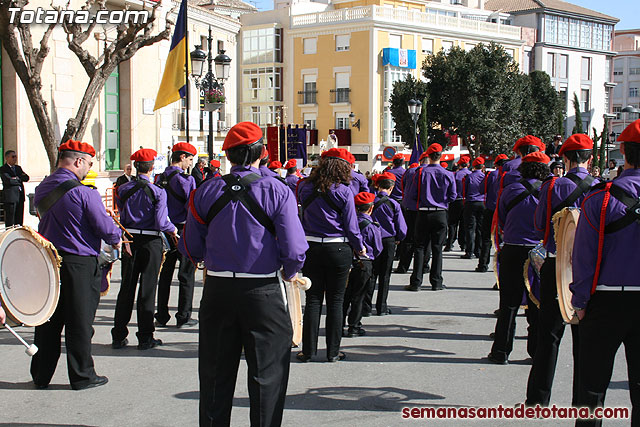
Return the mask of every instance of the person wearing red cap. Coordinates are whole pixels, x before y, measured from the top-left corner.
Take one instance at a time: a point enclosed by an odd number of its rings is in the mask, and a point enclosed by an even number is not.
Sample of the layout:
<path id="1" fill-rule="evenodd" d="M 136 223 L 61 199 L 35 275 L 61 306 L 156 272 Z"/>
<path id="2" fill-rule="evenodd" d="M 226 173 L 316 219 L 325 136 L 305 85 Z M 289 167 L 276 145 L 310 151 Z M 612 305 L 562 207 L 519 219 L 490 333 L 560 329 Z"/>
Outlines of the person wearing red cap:
<path id="1" fill-rule="evenodd" d="M 170 319 L 168 303 L 170 294 L 170 289 L 176 264 L 179 261 L 178 275 L 179 289 L 178 305 L 176 315 L 176 324 L 178 328 L 185 326 L 193 326 L 197 324 L 197 320 L 191 318 L 196 266 L 186 257 L 180 254 L 174 244 L 171 241 L 171 248 L 166 254 L 158 280 L 157 301 L 157 307 L 155 315 L 156 325 L 165 326 Z M 192 166 L 194 156 L 198 153 L 196 147 L 186 142 L 179 142 L 172 147 L 171 164 L 162 174 L 156 176 L 155 184 L 166 190 L 169 218 L 180 234 L 182 234 L 187 215 L 189 194 L 196 188 L 195 177 L 183 173 Z"/>
<path id="2" fill-rule="evenodd" d="M 351 165 L 352 169 L 351 174 L 351 180 L 349 186 L 351 190 L 354 194 L 354 196 L 361 192 L 369 192 L 369 187 L 368 182 L 363 173 L 356 169 L 355 158 L 349 151 L 349 156 L 353 159 Z"/>
<path id="3" fill-rule="evenodd" d="M 538 238 L 543 241 L 547 256 L 540 270 L 540 304 L 537 348 L 528 380 L 526 405 L 549 406 L 550 398 L 560 342 L 563 336 L 565 325 L 559 308 L 556 279 L 556 247 L 552 219 L 554 214 L 567 207 L 579 208 L 587 193 L 598 181 L 588 174 L 588 167 L 592 156 L 593 142 L 586 134 L 574 134 L 568 138 L 558 151 L 570 171 L 563 177 L 550 177 L 541 185 L 539 203 L 535 212 L 534 223 Z M 578 367 L 577 352 L 579 346 L 577 325 L 571 325 L 573 342 L 574 370 L 574 384 L 572 398 L 572 405 L 577 404 L 577 371 Z"/>
<path id="4" fill-rule="evenodd" d="M 485 161 L 483 157 L 478 157 L 472 162 L 473 171 L 465 176 L 462 183 L 462 196 L 464 200 L 463 211 L 463 219 L 465 238 L 465 254 L 460 257 L 463 259 L 472 259 L 474 256 L 479 258 L 480 254 L 481 239 L 480 234 L 480 228 L 484 211 L 483 198 L 481 190 L 485 175 L 482 170 L 484 166 Z"/>
<path id="5" fill-rule="evenodd" d="M 138 349 L 145 350 L 161 345 L 162 341 L 154 338 L 154 315 L 156 291 L 163 253 L 163 233 L 169 233 L 173 239 L 177 239 L 177 228 L 169 220 L 167 204 L 167 193 L 159 187 L 150 183 L 154 159 L 157 154 L 155 150 L 144 148 L 132 154 L 130 158 L 134 163 L 137 173 L 137 180 L 118 187 L 116 194 L 116 200 L 120 213 L 120 222 L 132 236 L 131 255 L 125 253 L 122 258 L 122 280 L 116 303 L 114 326 L 111 331 L 112 337 L 112 348 L 121 349 L 128 345 L 128 325 L 131 315 L 139 278 L 140 282 L 137 299 L 138 339 Z"/>
<path id="6" fill-rule="evenodd" d="M 327 309 L 326 323 L 327 361 L 334 362 L 344 359 L 345 355 L 340 350 L 344 296 L 348 276 L 352 261 L 352 251 L 365 257 L 366 251 L 358 225 L 353 194 L 348 186 L 351 180 L 353 157 L 348 151 L 342 148 L 333 148 L 322 153 L 318 167 L 314 169 L 310 177 L 300 182 L 297 189 L 297 199 L 302 208 L 302 223 L 309 246 L 303 272 L 312 282 L 311 288 L 306 291 L 306 306 L 304 312 L 302 350 L 296 357 L 300 362 L 306 362 L 316 355 L 322 305 L 326 293 Z"/>
<path id="7" fill-rule="evenodd" d="M 205 180 L 214 178 L 218 178 L 222 176 L 220 173 L 221 162 L 217 159 L 212 159 L 209 163 L 208 171 L 205 167 L 206 177 L 205 175 Z"/>
<path id="8" fill-rule="evenodd" d="M 269 169 L 273 171 L 275 171 L 281 168 L 282 168 L 282 163 L 276 160 L 277 161 L 272 161 L 269 165 Z"/>
<path id="9" fill-rule="evenodd" d="M 231 166 L 230 173 L 219 179 L 208 180 L 191 194 L 186 225 L 178 246 L 181 253 L 197 262 L 203 261 L 207 271 L 199 313 L 200 328 L 198 353 L 200 388 L 200 426 L 229 425 L 239 363 L 244 349 L 247 371 L 251 425 L 281 426 L 288 380 L 292 335 L 291 321 L 284 299 L 280 278 L 293 281 L 304 264 L 307 245 L 298 215 L 295 197 L 289 189 L 272 177 L 262 177 L 258 168 L 264 143 L 262 129 L 252 122 L 240 122 L 228 131 L 222 147 Z"/>
<path id="10" fill-rule="evenodd" d="M 260 157 L 259 169 L 262 176 L 279 177 L 279 175 L 268 167 L 270 162 L 269 153 L 263 145 L 263 150 Z"/>
<path id="11" fill-rule="evenodd" d="M 366 251 L 366 255 L 357 255 L 353 263 L 353 267 L 350 272 L 348 281 L 349 285 L 346 290 L 343 305 L 343 325 L 349 327 L 342 334 L 346 337 L 365 336 L 365 331 L 361 326 L 363 303 L 365 295 L 370 287 L 373 274 L 373 260 L 379 256 L 382 249 L 382 241 L 379 224 L 373 221 L 370 215 L 374 207 L 375 194 L 367 192 L 362 192 L 354 197 L 355 208 L 357 213 L 358 224 Z"/>
<path id="12" fill-rule="evenodd" d="M 637 203 L 640 196 L 640 120 L 635 120 L 618 136 L 620 150 L 624 157 L 624 170 L 614 181 L 599 184 L 585 197 L 576 231 L 572 257 L 573 281 L 570 287 L 573 294 L 572 303 L 580 320 L 579 333 L 578 406 L 593 409 L 605 406 L 605 395 L 609 385 L 616 355 L 620 345 L 624 343 L 627 366 L 629 390 L 631 403 L 631 426 L 640 425 L 640 329 L 640 284 L 636 268 L 640 263 L 640 225 L 638 221 Z M 583 425 L 601 425 L 601 420 L 583 420 Z"/>
<path id="13" fill-rule="evenodd" d="M 392 158 L 392 166 L 385 171 L 392 174 L 396 177 L 396 182 L 400 183 L 406 171 L 403 166 L 405 161 L 404 155 L 400 153 L 396 153 Z M 394 186 L 392 193 L 391 191 L 390 197 L 399 203 L 402 201 L 402 192 L 400 186 Z"/>
<path id="14" fill-rule="evenodd" d="M 539 243 L 534 226 L 534 213 L 538 204 L 540 184 L 549 176 L 548 158 L 543 152 L 539 151 L 524 156 L 518 170 L 522 177 L 519 181 L 506 187 L 498 203 L 497 210 L 498 226 L 502 231 L 504 244 L 499 254 L 500 270 L 499 268 L 500 298 L 499 312 L 496 325 L 493 345 L 488 358 L 492 363 L 507 364 L 509 355 L 513 348 L 516 314 L 525 294 L 527 305 L 526 315 L 529 326 L 528 331 L 527 351 L 532 358 L 536 355 L 537 335 L 537 322 L 538 310 L 525 286 L 523 271 L 525 262 L 528 258 L 529 251 Z"/>
<path id="15" fill-rule="evenodd" d="M 448 230 L 446 244 L 444 251 L 447 252 L 451 251 L 456 240 L 456 236 L 460 246 L 460 250 L 464 252 L 466 248 L 465 245 L 465 229 L 463 217 L 464 202 L 462 188 L 462 182 L 463 178 L 472 172 L 468 168 L 470 160 L 469 156 L 463 154 L 457 163 L 458 169 L 454 173 L 457 197 L 455 201 L 450 204 L 448 212 Z"/>
<path id="16" fill-rule="evenodd" d="M 103 241 L 117 249 L 121 245 L 120 230 L 106 212 L 99 193 L 81 184 L 91 167 L 95 151 L 91 145 L 70 139 L 59 147 L 59 157 L 56 171 L 46 178 L 36 187 L 34 200 L 40 219 L 38 232 L 53 243 L 62 259 L 60 270 L 60 291 L 59 302 L 54 313 L 48 322 L 36 327 L 34 341 L 39 350 L 31 360 L 31 375 L 36 388 L 47 388 L 55 371 L 61 352 L 61 333 L 64 327 L 68 374 L 72 389 L 77 390 L 103 385 L 108 382 L 107 376 L 97 376 L 91 354 L 91 342 L 94 331 L 92 326 L 100 297 L 101 276 L 97 258 Z"/>
<path id="17" fill-rule="evenodd" d="M 449 204 L 456 199 L 455 179 L 453 173 L 441 168 L 439 164 L 442 153 L 441 144 L 435 143 L 429 146 L 426 151 L 428 158 L 428 165 L 419 168 L 412 191 L 417 201 L 416 205 L 418 212 L 415 226 L 414 261 L 413 270 L 410 280 L 410 284 L 404 288 L 410 291 L 418 291 L 422 285 L 424 268 L 425 248 L 431 247 L 432 259 L 429 278 L 433 291 L 444 289 L 442 274 L 443 247 L 447 231 L 447 211 Z"/>
<path id="18" fill-rule="evenodd" d="M 286 169 L 287 173 L 285 180 L 290 189 L 295 193 L 298 182 L 300 179 L 297 174 L 297 159 L 290 159 L 284 166 L 283 168 Z"/>

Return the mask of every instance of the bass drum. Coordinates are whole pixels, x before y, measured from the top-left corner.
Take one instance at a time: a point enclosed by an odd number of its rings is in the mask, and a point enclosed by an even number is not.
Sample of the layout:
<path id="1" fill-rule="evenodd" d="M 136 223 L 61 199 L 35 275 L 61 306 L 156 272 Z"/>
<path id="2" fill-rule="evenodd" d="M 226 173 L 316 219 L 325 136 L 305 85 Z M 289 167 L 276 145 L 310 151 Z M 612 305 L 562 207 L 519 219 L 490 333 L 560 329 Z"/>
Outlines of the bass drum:
<path id="1" fill-rule="evenodd" d="M 569 287 L 572 281 L 572 256 L 575 234 L 580 212 L 579 208 L 565 208 L 553 216 L 555 236 L 557 246 L 556 271 L 556 278 L 559 307 L 563 318 L 565 322 L 573 324 L 578 324 L 578 318 L 571 303 L 572 293 Z"/>
<path id="2" fill-rule="evenodd" d="M 46 322 L 53 314 L 58 303 L 60 291 L 59 269 L 60 259 L 54 246 L 47 240 L 29 227 L 24 227 L 9 228 L 0 235 L 0 299 L 7 315 L 8 320 L 18 325 L 37 326 Z"/>

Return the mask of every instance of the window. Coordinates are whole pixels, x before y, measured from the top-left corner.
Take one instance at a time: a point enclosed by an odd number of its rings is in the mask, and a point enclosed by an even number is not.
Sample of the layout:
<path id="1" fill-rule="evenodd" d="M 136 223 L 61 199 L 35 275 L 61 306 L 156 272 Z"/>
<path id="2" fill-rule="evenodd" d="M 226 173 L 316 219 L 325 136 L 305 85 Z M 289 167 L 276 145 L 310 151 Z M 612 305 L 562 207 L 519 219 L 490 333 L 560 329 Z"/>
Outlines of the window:
<path id="1" fill-rule="evenodd" d="M 303 120 L 304 124 L 306 124 L 309 129 L 316 129 L 316 125 L 317 115 L 314 113 L 304 113 L 303 116 Z"/>
<path id="2" fill-rule="evenodd" d="M 580 20 L 570 19 L 569 24 L 569 45 L 577 47 L 579 44 L 579 40 Z"/>
<path id="3" fill-rule="evenodd" d="M 581 89 L 581 101 L 580 99 L 581 107 L 581 111 L 584 112 L 589 112 L 590 108 L 590 104 L 589 100 L 590 90 L 588 89 Z"/>
<path id="4" fill-rule="evenodd" d="M 315 38 L 307 38 L 303 39 L 303 53 L 306 54 L 315 54 L 317 51 L 317 39 Z"/>
<path id="5" fill-rule="evenodd" d="M 264 29 L 248 30 L 243 32 L 242 47 L 242 58 L 244 64 L 253 64 L 279 62 L 281 61 L 281 29 L 271 28 L 262 28 Z M 220 47 L 220 42 L 217 46 Z"/>
<path id="6" fill-rule="evenodd" d="M 335 98 L 334 102 L 338 103 L 343 102 L 349 102 L 349 73 L 335 73 L 335 85 L 336 91 Z"/>
<path id="7" fill-rule="evenodd" d="M 640 67 L 636 68 L 630 68 L 629 70 L 629 74 L 632 75 L 640 75 Z"/>
<path id="8" fill-rule="evenodd" d="M 591 58 L 587 57 L 582 57 L 581 64 L 581 78 L 583 81 L 587 81 L 591 80 Z"/>
<path id="9" fill-rule="evenodd" d="M 280 67 L 265 67 L 263 68 L 243 69 L 242 80 L 243 93 L 242 98 L 245 102 L 250 101 L 265 102 L 278 101 L 282 101 L 282 90 L 281 86 L 282 70 Z"/>
<path id="10" fill-rule="evenodd" d="M 621 113 L 622 107 L 621 105 L 614 105 L 613 108 L 613 113 Z"/>
<path id="11" fill-rule="evenodd" d="M 259 80 L 257 77 L 253 77 L 250 79 L 251 87 L 251 99 L 253 100 L 257 99 L 258 95 L 259 84 Z"/>
<path id="12" fill-rule="evenodd" d="M 568 75 L 568 55 L 559 55 L 559 64 L 558 77 L 561 78 L 566 79 Z"/>
<path id="13" fill-rule="evenodd" d="M 569 45 L 569 19 L 560 17 L 558 19 L 558 43 L 564 45 Z"/>
<path id="14" fill-rule="evenodd" d="M 348 51 L 350 47 L 350 35 L 346 34 L 348 35 L 337 35 L 335 41 L 336 39 L 336 51 Z"/>
<path id="15" fill-rule="evenodd" d="M 625 64 L 623 58 L 619 58 L 614 60 L 614 70 L 613 75 L 616 76 L 620 76 L 624 75 L 624 68 Z"/>
<path id="16" fill-rule="evenodd" d="M 336 129 L 349 129 L 349 113 L 336 113 Z"/>
<path id="17" fill-rule="evenodd" d="M 421 51 L 423 55 L 432 54 L 433 52 L 433 39 L 423 38 L 422 39 Z"/>
<path id="18" fill-rule="evenodd" d="M 394 83 L 401 80 L 405 80 L 412 71 L 405 68 L 390 66 L 386 66 L 384 70 L 384 79 L 383 102 L 389 102 Z M 383 143 L 403 143 L 400 135 L 395 133 L 395 123 L 390 113 L 390 108 L 385 105 L 383 115 L 383 136 L 382 134 Z"/>
<path id="19" fill-rule="evenodd" d="M 390 34 L 389 37 L 389 47 L 393 48 L 397 48 L 399 49 L 403 46 L 401 45 L 402 41 L 402 36 L 400 35 Z"/>
<path id="20" fill-rule="evenodd" d="M 594 24 L 593 31 L 593 48 L 595 49 L 602 50 L 603 48 L 603 27 L 605 27 L 601 24 Z"/>
<path id="21" fill-rule="evenodd" d="M 304 91 L 303 89 L 301 103 L 304 104 L 316 104 L 316 97 L 317 93 L 316 82 L 317 75 L 312 75 L 307 74 L 303 76 Z"/>
<path id="22" fill-rule="evenodd" d="M 612 59 L 610 58 L 606 58 L 605 61 L 605 81 L 609 82 L 610 80 L 611 82 L 611 65 Z"/>
<path id="23" fill-rule="evenodd" d="M 568 98 L 567 100 L 568 93 L 566 87 L 561 87 L 558 93 L 564 110 L 566 110 Z"/>
<path id="24" fill-rule="evenodd" d="M 629 87 L 629 97 L 634 98 L 634 97 L 638 97 L 640 92 L 638 87 Z"/>
<path id="25" fill-rule="evenodd" d="M 557 16 L 547 15 L 545 17 L 545 42 L 550 43 L 557 43 Z"/>
<path id="26" fill-rule="evenodd" d="M 218 40 L 217 43 L 217 53 L 220 54 L 221 54 L 224 49 L 224 41 L 222 40 Z"/>
<path id="27" fill-rule="evenodd" d="M 548 73 L 550 77 L 556 77 L 556 69 L 555 58 L 555 54 L 551 53 L 547 53 L 547 73 Z"/>
<path id="28" fill-rule="evenodd" d="M 592 48 L 592 37 L 593 23 L 589 22 L 581 22 L 580 26 L 581 30 L 580 37 L 580 47 L 589 49 Z"/>
<path id="29" fill-rule="evenodd" d="M 120 143 L 119 120 L 120 109 L 119 102 L 119 70 L 117 66 L 114 71 L 108 78 L 105 84 L 105 140 L 106 144 L 105 155 L 105 170 L 115 170 L 120 169 Z"/>
<path id="30" fill-rule="evenodd" d="M 453 46 L 453 42 L 451 41 L 442 41 L 442 49 L 443 49 L 445 53 L 447 53 L 451 50 Z"/>

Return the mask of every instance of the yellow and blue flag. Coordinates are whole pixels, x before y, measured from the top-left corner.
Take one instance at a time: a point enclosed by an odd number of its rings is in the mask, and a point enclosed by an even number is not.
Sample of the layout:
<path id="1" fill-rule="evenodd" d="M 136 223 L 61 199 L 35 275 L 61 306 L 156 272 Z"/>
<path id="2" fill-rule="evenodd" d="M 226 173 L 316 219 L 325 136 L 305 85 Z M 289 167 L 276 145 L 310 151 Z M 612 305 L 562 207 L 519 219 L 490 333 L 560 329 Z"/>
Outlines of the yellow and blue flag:
<path id="1" fill-rule="evenodd" d="M 174 31 L 162 79 L 155 102 L 154 111 L 178 100 L 186 96 L 187 82 L 186 73 L 190 73 L 190 59 L 187 45 L 186 26 L 187 0 L 182 0 Z M 185 74 L 185 61 L 188 68 Z"/>

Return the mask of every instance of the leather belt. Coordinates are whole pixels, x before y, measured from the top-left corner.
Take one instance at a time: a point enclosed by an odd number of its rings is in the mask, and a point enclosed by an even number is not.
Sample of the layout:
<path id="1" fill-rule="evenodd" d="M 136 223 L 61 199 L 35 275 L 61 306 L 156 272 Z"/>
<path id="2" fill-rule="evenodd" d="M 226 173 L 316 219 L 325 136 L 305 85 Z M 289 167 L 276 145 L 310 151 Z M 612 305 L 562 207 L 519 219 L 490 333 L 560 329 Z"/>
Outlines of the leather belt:
<path id="1" fill-rule="evenodd" d="M 216 277 L 233 278 L 277 278 L 277 272 L 270 273 L 266 274 L 240 273 L 227 271 L 207 271 L 208 276 Z"/>
<path id="2" fill-rule="evenodd" d="M 447 209 L 436 207 L 422 207 L 418 209 L 421 211 L 425 211 L 429 212 L 436 211 L 444 211 Z"/>
<path id="3" fill-rule="evenodd" d="M 631 291 L 640 291 L 640 286 L 614 286 L 602 285 L 598 285 L 597 284 L 596 291 L 619 291 L 617 292 L 624 291 L 622 292 Z"/>
<path id="4" fill-rule="evenodd" d="M 127 228 L 127 231 L 132 234 L 149 235 L 157 236 L 161 236 L 162 232 L 153 230 L 143 230 L 137 229 Z"/>
<path id="5" fill-rule="evenodd" d="M 323 243 L 347 243 L 349 238 L 345 237 L 325 237 L 305 236 L 305 237 L 308 242 Z"/>

